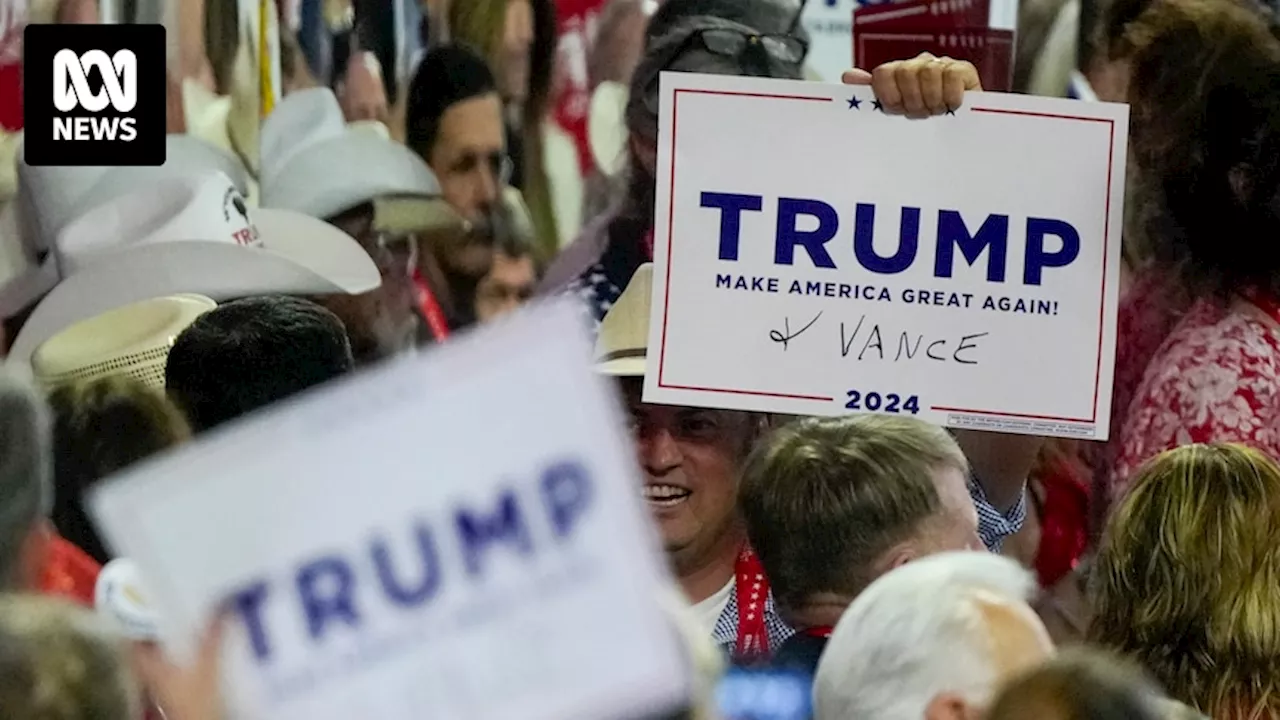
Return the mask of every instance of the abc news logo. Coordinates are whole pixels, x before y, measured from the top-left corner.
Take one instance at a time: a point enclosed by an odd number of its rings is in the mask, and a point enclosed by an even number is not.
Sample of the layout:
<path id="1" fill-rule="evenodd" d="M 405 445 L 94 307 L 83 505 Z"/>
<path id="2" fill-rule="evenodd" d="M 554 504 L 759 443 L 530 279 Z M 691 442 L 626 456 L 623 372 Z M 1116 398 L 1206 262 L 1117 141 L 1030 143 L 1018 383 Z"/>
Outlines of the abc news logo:
<path id="1" fill-rule="evenodd" d="M 28 165 L 83 166 L 159 165 L 164 163 L 166 124 L 166 45 L 163 25 L 27 25 L 24 34 L 24 158 Z"/>
<path id="2" fill-rule="evenodd" d="M 110 105 L 117 113 L 125 114 L 133 112 L 137 105 L 137 55 L 129 50 L 118 51 L 112 58 L 100 50 L 92 50 L 79 56 L 73 50 L 61 50 L 54 57 L 53 83 L 54 105 L 60 113 L 72 113 L 78 109 L 98 114 Z M 54 118 L 54 140 L 120 140 L 129 143 L 137 138 L 136 119 L 132 117 L 69 116 Z M 102 78 L 102 87 L 97 93 L 91 89 L 87 72 L 89 68 L 98 70 Z"/>

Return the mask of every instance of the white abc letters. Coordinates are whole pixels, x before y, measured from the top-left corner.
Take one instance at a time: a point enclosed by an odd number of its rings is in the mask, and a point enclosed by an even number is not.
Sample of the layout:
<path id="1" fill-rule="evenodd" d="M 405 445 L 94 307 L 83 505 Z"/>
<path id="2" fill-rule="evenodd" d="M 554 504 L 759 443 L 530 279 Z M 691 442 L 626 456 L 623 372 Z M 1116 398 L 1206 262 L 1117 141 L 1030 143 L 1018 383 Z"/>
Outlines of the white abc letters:
<path id="1" fill-rule="evenodd" d="M 131 50 L 120 50 L 111 58 L 102 50 L 91 50 L 81 55 L 69 49 L 63 49 L 54 56 L 53 81 L 54 103 L 59 112 L 70 112 L 79 107 L 88 112 L 101 112 L 110 104 L 116 112 L 131 112 L 137 104 L 137 58 Z M 102 89 L 96 93 L 91 91 L 87 76 L 89 69 L 97 67 L 103 79 Z"/>

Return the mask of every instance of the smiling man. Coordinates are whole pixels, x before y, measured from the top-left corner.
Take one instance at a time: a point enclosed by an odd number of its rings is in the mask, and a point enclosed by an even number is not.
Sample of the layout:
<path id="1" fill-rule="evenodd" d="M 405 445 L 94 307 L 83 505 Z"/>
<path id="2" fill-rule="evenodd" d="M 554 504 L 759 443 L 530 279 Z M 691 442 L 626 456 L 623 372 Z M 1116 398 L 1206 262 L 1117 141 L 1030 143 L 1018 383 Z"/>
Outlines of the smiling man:
<path id="1" fill-rule="evenodd" d="M 601 324 L 596 350 L 597 371 L 617 378 L 626 401 L 638 460 L 644 476 L 643 493 L 663 541 L 673 571 L 687 597 L 717 644 L 737 659 L 749 660 L 770 656 L 793 632 L 778 614 L 764 570 L 748 544 L 743 520 L 737 508 L 739 470 L 766 424 L 762 416 L 736 411 L 645 404 L 641 400 L 649 324 L 652 264 L 642 265 Z"/>

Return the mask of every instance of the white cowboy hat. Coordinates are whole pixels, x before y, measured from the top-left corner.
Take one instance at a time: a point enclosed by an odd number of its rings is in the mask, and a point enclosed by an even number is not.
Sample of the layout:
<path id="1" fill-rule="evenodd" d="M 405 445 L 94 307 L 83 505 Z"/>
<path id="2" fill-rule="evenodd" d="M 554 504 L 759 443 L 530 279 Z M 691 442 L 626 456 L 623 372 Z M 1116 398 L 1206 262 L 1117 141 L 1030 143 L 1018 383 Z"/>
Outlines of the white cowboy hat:
<path id="1" fill-rule="evenodd" d="M 51 290 L 58 280 L 59 273 L 52 250 L 57 236 L 72 221 L 89 210 L 138 189 L 183 177 L 201 176 L 219 170 L 232 179 L 242 195 L 249 190 L 249 178 L 239 160 L 216 146 L 189 135 L 171 134 L 166 137 L 166 162 L 160 166 L 122 167 L 33 167 L 20 160 L 18 166 L 20 199 L 12 218 L 0 213 L 0 246 L 0 257 L 4 258 L 4 271 L 0 278 L 0 317 L 11 317 Z"/>
<path id="2" fill-rule="evenodd" d="M 598 373 L 620 377 L 644 377 L 649 329 L 653 265 L 646 262 L 637 269 L 627 287 L 606 315 L 600 326 L 595 347 L 595 367 Z"/>
<path id="3" fill-rule="evenodd" d="M 327 88 L 313 88 L 292 93 L 281 101 L 264 122 L 261 131 L 261 206 L 292 210 L 320 218 L 329 218 L 379 197 L 391 195 L 440 196 L 440 187 L 435 176 L 419 156 L 403 145 L 389 140 L 383 131 L 370 130 L 371 125 L 348 126 L 335 95 Z"/>
<path id="4" fill-rule="evenodd" d="M 177 336 L 200 316 L 217 307 L 211 298 L 190 294 L 155 298 L 117 308 L 70 326 L 40 345 L 32 356 L 31 364 L 36 380 L 46 388 L 53 388 L 64 383 L 113 375 L 127 375 L 157 389 L 165 387 L 165 369 L 170 348 Z"/>
<path id="5" fill-rule="evenodd" d="M 63 279 L 36 307 L 15 340 L 8 358 L 18 362 L 27 362 L 35 348 L 61 330 L 106 311 L 146 299 L 182 293 L 198 293 L 219 301 L 261 294 L 321 295 L 366 293 L 380 286 L 379 270 L 364 249 L 353 239 L 330 225 L 298 213 L 266 209 L 251 210 L 227 176 L 215 172 L 200 178 L 186 177 L 130 193 L 86 213 L 68 226 L 58 238 L 56 250 Z"/>

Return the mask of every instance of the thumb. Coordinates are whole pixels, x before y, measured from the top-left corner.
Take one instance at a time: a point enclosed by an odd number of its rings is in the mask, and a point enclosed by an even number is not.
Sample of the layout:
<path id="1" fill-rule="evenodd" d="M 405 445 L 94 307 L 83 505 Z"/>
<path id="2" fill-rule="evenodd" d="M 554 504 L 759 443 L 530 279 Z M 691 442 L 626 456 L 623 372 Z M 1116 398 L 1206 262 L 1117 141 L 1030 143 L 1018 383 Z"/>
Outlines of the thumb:
<path id="1" fill-rule="evenodd" d="M 858 68 L 854 68 L 844 71 L 841 79 L 843 84 L 852 85 L 872 85 L 872 73 Z"/>

